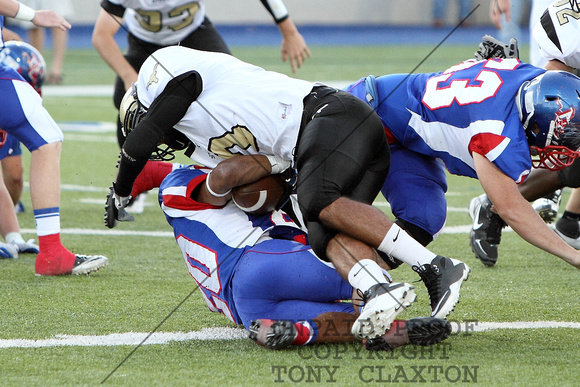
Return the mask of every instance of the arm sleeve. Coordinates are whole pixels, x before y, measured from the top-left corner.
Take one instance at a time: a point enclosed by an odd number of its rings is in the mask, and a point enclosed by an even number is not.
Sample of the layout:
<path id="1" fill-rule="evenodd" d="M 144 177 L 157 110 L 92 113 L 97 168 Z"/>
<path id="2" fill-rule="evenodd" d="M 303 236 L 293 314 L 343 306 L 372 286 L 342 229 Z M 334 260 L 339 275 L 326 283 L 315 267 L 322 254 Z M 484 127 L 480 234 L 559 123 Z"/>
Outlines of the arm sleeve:
<path id="1" fill-rule="evenodd" d="M 147 162 L 152 152 L 165 135 L 173 130 L 173 126 L 182 119 L 191 105 L 201 93 L 202 87 L 202 81 L 198 72 L 191 71 L 171 80 L 160 95 L 154 101 L 143 119 L 128 136 L 121 151 L 121 157 L 117 179 L 115 186 L 115 192 L 121 196 L 128 196 L 131 192 L 133 183 Z"/>
<path id="2" fill-rule="evenodd" d="M 262 3 L 273 17 L 277 24 L 285 20 L 290 16 L 282 0 L 261 0 Z"/>
<path id="3" fill-rule="evenodd" d="M 122 18 L 124 15 L 126 8 L 118 4 L 113 3 L 108 0 L 103 0 L 101 3 L 101 7 L 107 12 L 112 15 L 115 16 Z"/>

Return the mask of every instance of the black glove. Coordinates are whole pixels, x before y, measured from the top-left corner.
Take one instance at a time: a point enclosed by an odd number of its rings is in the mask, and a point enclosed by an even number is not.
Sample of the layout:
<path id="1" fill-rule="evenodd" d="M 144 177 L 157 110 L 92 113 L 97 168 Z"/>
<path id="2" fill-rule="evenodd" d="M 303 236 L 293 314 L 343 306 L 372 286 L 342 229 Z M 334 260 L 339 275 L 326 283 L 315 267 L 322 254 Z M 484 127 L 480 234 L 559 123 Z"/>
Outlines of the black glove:
<path id="1" fill-rule="evenodd" d="M 477 51 L 474 54 L 476 60 L 485 60 L 495 58 L 505 59 L 508 58 L 515 58 L 519 59 L 519 52 L 517 40 L 513 37 L 510 41 L 508 45 L 496 39 L 489 35 L 484 35 Z"/>
<path id="2" fill-rule="evenodd" d="M 124 207 L 126 207 L 131 201 L 132 197 L 120 197 L 114 192 L 114 188 L 110 186 L 109 192 L 106 198 L 106 202 L 104 218 L 105 225 L 109 228 L 114 228 L 117 224 L 118 221 L 134 221 L 134 217 L 126 211 Z"/>

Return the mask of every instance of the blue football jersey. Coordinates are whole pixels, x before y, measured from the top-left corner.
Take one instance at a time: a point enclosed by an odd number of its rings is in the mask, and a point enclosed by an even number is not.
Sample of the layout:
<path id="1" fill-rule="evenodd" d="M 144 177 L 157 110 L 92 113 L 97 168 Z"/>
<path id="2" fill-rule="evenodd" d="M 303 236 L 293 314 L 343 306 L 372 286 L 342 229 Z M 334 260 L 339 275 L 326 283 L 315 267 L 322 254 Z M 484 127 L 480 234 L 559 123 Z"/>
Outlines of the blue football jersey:
<path id="1" fill-rule="evenodd" d="M 252 215 L 244 213 L 230 200 L 223 208 L 204 203 L 200 203 L 191 198 L 191 194 L 200 184 L 204 184 L 209 169 L 196 166 L 190 166 L 174 170 L 166 177 L 159 188 L 159 201 L 168 221 L 174 229 L 174 235 L 181 250 L 190 273 L 201 289 L 206 303 L 210 310 L 222 313 L 238 325 L 241 321 L 235 307 L 231 286 L 232 277 L 243 254 L 265 236 L 293 240 L 298 236 L 304 237 L 303 231 L 297 227 L 284 212 L 278 211 L 264 215 Z"/>
<path id="2" fill-rule="evenodd" d="M 376 78 L 373 104 L 368 100 L 369 86 L 361 82 L 350 87 L 350 92 L 361 97 L 360 89 L 365 89 L 368 103 L 374 106 L 385 126 L 389 140 L 399 142 L 406 148 L 421 154 L 441 159 L 450 173 L 477 178 L 474 168 L 472 153 L 476 152 L 486 157 L 504 173 L 517 182 L 521 182 L 529 173 L 531 166 L 529 147 L 516 104 L 516 96 L 522 83 L 541 74 L 546 70 L 523 63 L 516 59 L 494 60 L 483 61 L 466 61 L 439 73 L 385 76 Z"/>

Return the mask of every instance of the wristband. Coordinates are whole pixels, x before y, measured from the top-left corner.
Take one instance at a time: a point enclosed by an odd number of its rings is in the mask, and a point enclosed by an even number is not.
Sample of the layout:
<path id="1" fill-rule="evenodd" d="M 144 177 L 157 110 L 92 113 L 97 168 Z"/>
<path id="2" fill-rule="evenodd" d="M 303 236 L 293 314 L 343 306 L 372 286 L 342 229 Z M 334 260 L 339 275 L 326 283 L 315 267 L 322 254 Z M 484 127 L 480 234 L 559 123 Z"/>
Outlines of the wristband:
<path id="1" fill-rule="evenodd" d="M 291 166 L 291 162 L 283 159 L 279 157 L 271 155 L 266 155 L 271 165 L 271 174 L 278 174 L 289 168 Z"/>
<path id="2" fill-rule="evenodd" d="M 206 187 L 208 191 L 212 196 L 217 197 L 224 197 L 231 193 L 231 189 L 230 189 L 224 193 L 219 194 L 213 191 L 210 187 L 209 183 L 209 179 L 211 172 L 211 171 L 207 174 L 206 179 Z"/>
<path id="3" fill-rule="evenodd" d="M 14 18 L 18 20 L 28 21 L 32 21 L 36 15 L 36 11 L 33 9 L 21 3 L 19 3 L 19 8 Z"/>

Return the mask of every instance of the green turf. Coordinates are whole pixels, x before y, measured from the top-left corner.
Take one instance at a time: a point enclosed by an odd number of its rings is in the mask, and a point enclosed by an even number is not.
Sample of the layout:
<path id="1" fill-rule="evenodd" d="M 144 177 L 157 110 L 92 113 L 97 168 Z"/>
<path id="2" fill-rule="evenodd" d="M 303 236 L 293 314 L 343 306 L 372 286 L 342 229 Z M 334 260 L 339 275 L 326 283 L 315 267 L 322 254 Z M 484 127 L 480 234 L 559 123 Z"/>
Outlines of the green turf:
<path id="1" fill-rule="evenodd" d="M 273 385 L 286 383 L 350 385 L 408 383 L 427 385 L 445 385 L 459 383 L 499 386 L 512 385 L 577 385 L 579 376 L 577 361 L 580 351 L 577 329 L 526 329 L 457 334 L 430 352 L 415 352 L 413 348 L 399 349 L 390 355 L 364 352 L 359 345 L 332 345 L 273 352 L 259 347 L 249 340 L 199 341 L 195 340 L 164 345 L 146 345 L 139 348 L 121 365 L 135 346 L 93 347 L 10 348 L 0 350 L 0 385 L 13 386 L 97 385 L 109 376 L 107 383 L 118 385 Z M 100 335 L 129 332 L 150 332 L 171 314 L 159 330 L 167 332 L 187 332 L 209 327 L 232 327 L 225 317 L 208 311 L 184 265 L 179 249 L 171 237 L 65 234 L 61 238 L 70 249 L 84 253 L 99 253 L 110 257 L 110 266 L 89 276 L 48 278 L 34 277 L 34 256 L 22 255 L 18 260 L 0 261 L 0 339 L 45 339 L 63 335 Z M 472 320 L 486 322 L 535 321 L 545 320 L 576 321 L 580 317 L 578 271 L 560 260 L 525 243 L 514 232 L 504 233 L 497 267 L 486 268 L 473 258 L 466 234 L 443 234 L 429 247 L 435 252 L 465 260 L 473 270 L 463 289 L 461 301 L 450 317 L 456 324 Z M 91 187 L 94 191 L 62 190 L 62 229 L 86 229 L 106 232 L 102 218 L 106 191 L 116 172 L 115 165 L 118 152 L 113 133 L 66 132 L 61 165 L 63 186 Z M 358 47 L 311 47 L 313 54 L 296 76 L 311 80 L 356 80 L 364 75 L 411 71 L 429 53 L 431 47 Z M 57 121 L 113 121 L 116 114 L 110 98 L 67 98 L 45 97 L 45 105 Z M 65 85 L 92 85 L 113 83 L 113 74 L 93 51 L 72 51 L 67 54 Z M 155 203 L 155 194 L 150 194 L 145 212 L 136 216 L 136 222 L 119 226 L 120 230 L 151 231 L 171 231 Z M 280 63 L 278 47 L 234 49 L 234 53 L 243 59 L 273 70 L 289 73 L 289 65 Z M 471 198 L 483 192 L 477 181 L 465 178 L 449 177 L 449 207 L 466 209 Z M 471 55 L 475 48 L 466 46 L 444 47 L 424 62 L 419 71 L 441 70 Z M 428 311 L 427 293 L 422 284 L 417 283 L 418 301 L 400 316 L 405 318 L 426 315 Z M 23 228 L 34 229 L 29 193 L 25 191 L 23 199 L 28 211 L 18 216 Z M 448 226 L 467 225 L 471 220 L 466 212 L 449 212 Z M 396 281 L 415 281 L 419 278 L 409 267 L 403 267 L 393 272 Z"/>

